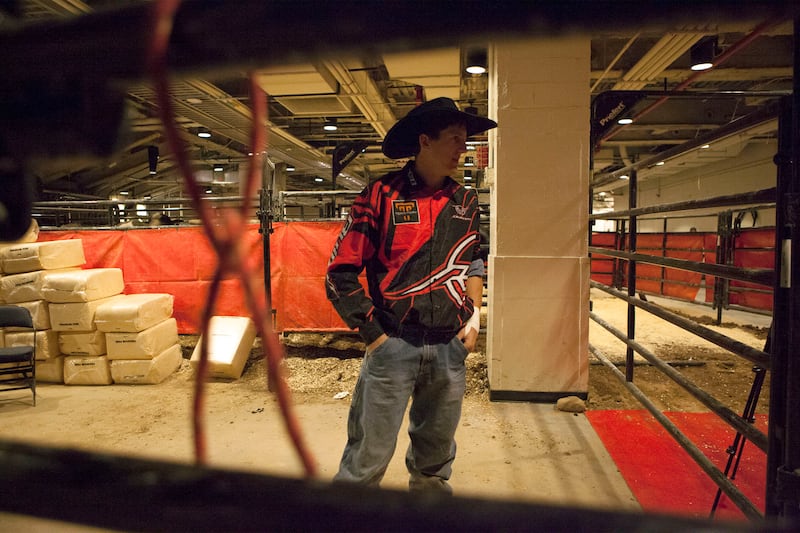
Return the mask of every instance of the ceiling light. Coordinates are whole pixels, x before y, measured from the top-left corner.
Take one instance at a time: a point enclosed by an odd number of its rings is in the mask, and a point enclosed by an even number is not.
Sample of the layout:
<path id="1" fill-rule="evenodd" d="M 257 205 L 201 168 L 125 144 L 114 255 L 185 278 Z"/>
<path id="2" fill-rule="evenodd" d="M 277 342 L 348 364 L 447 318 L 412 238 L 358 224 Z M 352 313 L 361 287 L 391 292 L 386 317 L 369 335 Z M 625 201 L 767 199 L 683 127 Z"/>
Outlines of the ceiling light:
<path id="1" fill-rule="evenodd" d="M 218 165 L 214 165 L 213 170 L 215 172 L 221 172 L 225 169 L 224 168 L 222 165 L 216 164 Z"/>
<path id="2" fill-rule="evenodd" d="M 205 191 L 206 194 L 211 194 L 213 193 L 213 189 L 209 188 L 208 187 Z"/>
<path id="3" fill-rule="evenodd" d="M 323 178 L 319 177 L 317 177 L 313 180 L 316 182 L 322 182 L 324 181 Z"/>
<path id="4" fill-rule="evenodd" d="M 691 70 L 698 71 L 708 70 L 714 66 L 713 62 L 716 54 L 717 42 L 717 36 L 702 39 L 693 45 L 690 50 L 691 66 Z"/>
<path id="5" fill-rule="evenodd" d="M 194 104 L 195 105 L 200 104 L 204 101 L 202 99 L 195 97 L 188 97 L 190 98 L 186 98 L 186 102 L 190 104 Z"/>
<path id="6" fill-rule="evenodd" d="M 338 128 L 336 119 L 329 119 L 324 122 L 323 129 L 326 131 L 336 131 Z"/>
<path id="7" fill-rule="evenodd" d="M 122 195 L 127 195 L 125 196 L 129 195 L 129 191 L 120 191 L 119 194 Z"/>
<path id="8" fill-rule="evenodd" d="M 627 175 L 622 175 L 618 177 L 620 178 L 618 179 L 625 180 L 629 180 L 629 176 Z"/>
<path id="9" fill-rule="evenodd" d="M 289 172 L 295 171 L 296 170 L 295 166 L 291 165 L 287 165 L 286 167 L 286 171 Z"/>
<path id="10" fill-rule="evenodd" d="M 633 119 L 631 118 L 620 118 L 617 122 L 619 123 L 617 124 L 624 125 L 631 124 L 633 121 Z"/>
<path id="11" fill-rule="evenodd" d="M 200 127 L 199 129 L 198 127 L 197 133 L 198 137 L 205 138 L 209 138 L 211 137 L 211 133 L 209 129 L 204 127 Z"/>
<path id="12" fill-rule="evenodd" d="M 471 181 L 472 179 L 472 171 L 470 170 L 465 170 L 463 175 L 465 181 Z"/>
<path id="13" fill-rule="evenodd" d="M 660 161 L 656 163 L 655 166 L 662 166 L 666 163 L 664 161 Z"/>
<path id="14" fill-rule="evenodd" d="M 475 166 L 474 165 L 474 161 L 473 157 L 469 156 L 466 156 L 464 162 L 464 166 L 469 167 Z"/>
<path id="15" fill-rule="evenodd" d="M 467 54 L 465 70 L 469 73 L 477 75 L 484 74 L 487 70 L 487 54 L 486 50 L 482 48 L 469 50 Z"/>
<path id="16" fill-rule="evenodd" d="M 709 144 L 705 144 L 700 147 L 702 149 L 709 149 L 710 147 L 710 145 Z"/>

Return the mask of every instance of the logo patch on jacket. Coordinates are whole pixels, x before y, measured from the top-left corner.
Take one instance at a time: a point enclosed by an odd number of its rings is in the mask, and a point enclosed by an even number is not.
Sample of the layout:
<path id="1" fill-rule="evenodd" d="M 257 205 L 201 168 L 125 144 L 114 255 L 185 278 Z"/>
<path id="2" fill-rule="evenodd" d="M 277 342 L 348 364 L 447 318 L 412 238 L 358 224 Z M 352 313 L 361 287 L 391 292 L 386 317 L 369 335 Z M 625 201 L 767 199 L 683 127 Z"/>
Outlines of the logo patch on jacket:
<path id="1" fill-rule="evenodd" d="M 416 200 L 393 200 L 393 221 L 395 225 L 404 224 L 420 224 L 420 219 L 418 205 Z"/>

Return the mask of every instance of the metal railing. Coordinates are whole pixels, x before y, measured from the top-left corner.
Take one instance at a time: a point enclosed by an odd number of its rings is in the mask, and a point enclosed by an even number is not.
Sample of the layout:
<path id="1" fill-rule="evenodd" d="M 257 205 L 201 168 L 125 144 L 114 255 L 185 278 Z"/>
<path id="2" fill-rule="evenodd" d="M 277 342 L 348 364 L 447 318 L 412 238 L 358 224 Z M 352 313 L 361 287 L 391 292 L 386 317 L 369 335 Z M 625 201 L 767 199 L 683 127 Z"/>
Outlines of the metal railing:
<path id="1" fill-rule="evenodd" d="M 793 338 L 800 333 L 790 305 L 780 306 L 781 299 L 790 303 L 796 300 L 797 291 L 787 281 L 797 270 L 786 258 L 786 247 L 780 233 L 796 234 L 796 196 L 783 192 L 797 187 L 797 173 L 787 171 L 791 140 L 791 99 L 783 99 L 779 122 L 779 153 L 777 187 L 740 194 L 663 205 L 637 206 L 637 167 L 620 170 L 595 178 L 594 184 L 607 183 L 623 171 L 629 176 L 628 187 L 629 208 L 624 211 L 591 215 L 589 219 L 621 219 L 628 225 L 627 250 L 589 246 L 590 255 L 610 257 L 627 266 L 624 282 L 627 293 L 592 280 L 590 285 L 628 303 L 627 332 L 616 329 L 595 312 L 589 317 L 626 345 L 625 372 L 621 372 L 609 358 L 595 347 L 590 345 L 590 352 L 604 364 L 663 426 L 699 466 L 747 517 L 754 520 L 763 518 L 761 511 L 731 481 L 709 458 L 676 427 L 634 383 L 634 353 L 638 354 L 697 399 L 737 432 L 737 436 L 750 441 L 767 454 L 767 516 L 777 516 L 781 505 L 798 503 L 797 475 L 785 466 L 796 453 L 787 449 L 800 430 L 794 423 L 797 417 L 789 413 L 790 398 L 797 388 L 788 363 Z M 743 268 L 727 264 L 708 263 L 646 254 L 637 249 L 638 222 L 641 215 L 699 211 L 717 207 L 736 207 L 746 209 L 765 204 L 775 205 L 777 221 L 776 228 L 775 269 Z M 769 353 L 751 347 L 680 316 L 637 295 L 636 265 L 641 263 L 660 266 L 664 269 L 676 269 L 713 276 L 718 279 L 735 280 L 759 285 L 775 293 L 774 315 L 768 341 Z M 766 435 L 754 427 L 745 415 L 740 416 L 696 385 L 635 340 L 637 309 L 647 312 L 717 345 L 736 357 L 742 358 L 771 373 L 769 430 Z M 791 222 L 782 229 L 780 219 L 787 214 Z M 693 142 L 685 150 L 696 148 Z"/>

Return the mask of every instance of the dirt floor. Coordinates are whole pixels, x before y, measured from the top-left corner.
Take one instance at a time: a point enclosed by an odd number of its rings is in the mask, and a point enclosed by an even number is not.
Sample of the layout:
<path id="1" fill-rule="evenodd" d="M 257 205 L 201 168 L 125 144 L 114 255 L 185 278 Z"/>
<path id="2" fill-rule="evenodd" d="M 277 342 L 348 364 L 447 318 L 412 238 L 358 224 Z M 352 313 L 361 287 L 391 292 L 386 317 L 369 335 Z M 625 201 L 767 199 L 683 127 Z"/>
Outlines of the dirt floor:
<path id="1" fill-rule="evenodd" d="M 637 314 L 636 340 L 678 371 L 691 382 L 738 413 L 742 412 L 755 380 L 754 365 L 709 342 L 652 316 L 640 310 Z M 329 397 L 337 393 L 352 390 L 358 375 L 364 345 L 353 335 L 325 334 L 321 335 L 289 334 L 284 338 L 291 389 L 303 395 Z M 683 388 L 637 354 L 634 360 L 633 381 L 662 411 L 702 411 L 706 408 Z M 587 409 L 642 409 L 641 405 L 609 368 L 590 355 L 589 385 Z M 717 327 L 705 308 L 698 307 L 698 311 L 692 314 L 673 309 L 678 314 L 754 348 L 763 349 L 768 329 L 763 326 L 726 321 L 724 312 L 722 324 Z M 485 348 L 485 337 L 481 334 L 477 349 L 467 357 L 467 397 L 479 401 L 489 401 L 489 392 Z M 625 345 L 593 321 L 590 326 L 590 343 L 608 357 L 624 375 Z M 599 291 L 592 291 L 593 312 L 620 330 L 626 331 L 627 305 Z M 769 379 L 767 375 L 756 407 L 759 413 L 767 413 L 769 403 Z M 264 372 L 261 361 L 252 361 L 245 379 L 260 379 Z M 190 346 L 194 340 L 186 339 Z"/>

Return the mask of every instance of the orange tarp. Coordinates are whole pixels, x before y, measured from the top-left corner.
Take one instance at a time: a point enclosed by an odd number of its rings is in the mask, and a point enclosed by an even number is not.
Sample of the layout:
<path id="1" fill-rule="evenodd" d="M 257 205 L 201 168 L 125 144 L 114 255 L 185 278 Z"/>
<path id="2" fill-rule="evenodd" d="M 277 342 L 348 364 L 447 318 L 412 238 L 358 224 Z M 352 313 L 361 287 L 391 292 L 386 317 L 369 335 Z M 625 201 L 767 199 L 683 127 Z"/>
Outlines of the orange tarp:
<path id="1" fill-rule="evenodd" d="M 143 229 L 67 231 L 41 231 L 39 241 L 81 239 L 86 257 L 84 268 L 116 267 L 122 269 L 126 293 L 168 293 L 174 295 L 174 313 L 181 333 L 197 333 L 200 319 L 216 264 L 216 255 L 200 227 L 165 227 Z M 341 230 L 342 222 L 319 223 L 275 224 L 270 240 L 270 254 L 272 285 L 272 307 L 276 310 L 275 323 L 277 331 L 320 330 L 338 331 L 347 329 L 327 299 L 324 287 L 325 270 L 335 240 Z M 222 282 L 214 315 L 249 316 L 238 275 L 228 275 Z M 255 275 L 259 299 L 264 297 L 262 236 L 257 225 L 250 225 L 240 242 L 245 252 L 247 265 Z"/>

